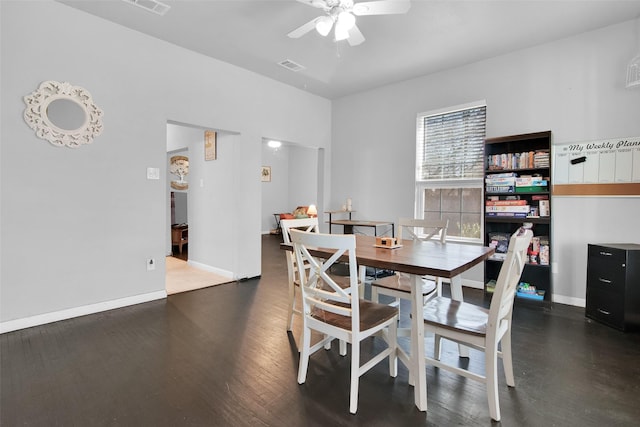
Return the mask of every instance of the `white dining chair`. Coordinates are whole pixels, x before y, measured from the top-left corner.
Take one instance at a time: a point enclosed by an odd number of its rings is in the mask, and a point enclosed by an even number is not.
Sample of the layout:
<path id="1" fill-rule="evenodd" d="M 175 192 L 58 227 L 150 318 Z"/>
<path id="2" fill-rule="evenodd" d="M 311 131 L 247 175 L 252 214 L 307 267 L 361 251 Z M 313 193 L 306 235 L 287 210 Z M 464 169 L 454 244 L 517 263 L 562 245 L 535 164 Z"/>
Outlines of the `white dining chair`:
<path id="1" fill-rule="evenodd" d="M 512 310 L 517 286 L 526 262 L 527 252 L 533 232 L 529 229 L 520 228 L 510 239 L 506 257 L 500 270 L 489 309 L 439 296 L 429 300 L 423 310 L 425 325 L 425 332 L 429 331 L 435 333 L 434 357 L 425 357 L 425 363 L 485 383 L 487 390 L 490 417 L 498 422 L 501 418 L 498 393 L 497 358 L 502 358 L 507 386 L 515 387 L 512 359 L 511 342 Z M 481 375 L 466 369 L 442 362 L 440 358 L 441 342 L 443 338 L 485 352 L 485 374 Z M 440 379 L 439 386 L 443 386 L 444 379 Z"/>
<path id="2" fill-rule="evenodd" d="M 390 377 L 396 377 L 397 373 L 396 337 L 398 313 L 397 308 L 360 299 L 359 294 L 358 268 L 356 258 L 356 240 L 354 235 L 323 234 L 290 229 L 297 265 L 309 264 L 308 274 L 299 275 L 303 307 L 303 332 L 298 374 L 298 383 L 303 384 L 306 380 L 310 356 L 333 340 L 338 339 L 352 344 L 349 409 L 354 415 L 357 411 L 358 403 L 359 378 L 373 367 L 388 357 Z M 360 361 L 360 342 L 386 329 L 387 348 L 382 350 L 361 366 Z M 328 274 L 329 270 L 343 255 L 348 257 L 350 287 L 346 289 L 334 281 L 334 276 Z M 310 248 L 318 248 L 329 249 L 334 254 L 325 259 L 316 257 L 311 254 Z M 324 335 L 320 341 L 312 345 L 311 340 L 312 329 Z"/>
<path id="3" fill-rule="evenodd" d="M 398 238 L 400 241 L 404 238 L 412 239 L 416 242 L 432 240 L 437 240 L 442 244 L 446 243 L 448 224 L 448 220 L 427 220 L 421 219 L 401 218 L 398 222 Z M 413 275 L 397 272 L 393 275 L 374 280 L 371 284 L 371 295 L 372 301 L 379 302 L 379 295 L 385 295 L 396 298 L 391 304 L 399 307 L 400 299 L 405 299 L 409 300 L 411 297 Z M 422 276 L 422 287 L 423 303 L 426 303 L 427 299 L 436 294 L 440 296 L 442 292 L 442 278 Z"/>
<path id="4" fill-rule="evenodd" d="M 294 315 L 300 315 L 301 311 L 296 306 L 296 302 L 297 298 L 296 291 L 299 287 L 299 280 L 296 278 L 298 274 L 298 268 L 293 251 L 285 251 L 288 273 L 288 304 L 287 331 L 292 331 Z M 305 231 L 319 233 L 319 225 L 317 217 L 312 218 L 290 219 L 281 219 L 280 224 L 284 243 L 291 244 L 290 229 L 301 229 Z"/>
<path id="5" fill-rule="evenodd" d="M 299 289 L 300 283 L 298 274 L 308 268 L 307 264 L 299 273 L 294 254 L 292 251 L 285 251 L 286 253 L 288 276 L 288 295 L 289 301 L 287 322 L 287 330 L 292 331 L 294 316 L 302 314 L 300 310 L 297 306 L 298 302 L 297 290 Z M 310 232 L 319 233 L 319 224 L 317 216 L 312 218 L 290 219 L 286 220 L 284 219 L 280 221 L 284 243 L 291 244 L 290 229 L 298 229 Z M 348 277 L 337 275 L 333 275 L 335 281 L 345 289 L 349 289 L 350 285 Z M 360 276 L 359 280 L 360 287 L 359 288 L 360 295 L 363 295 L 363 282 Z M 364 277 L 364 270 L 363 269 L 360 275 Z"/>

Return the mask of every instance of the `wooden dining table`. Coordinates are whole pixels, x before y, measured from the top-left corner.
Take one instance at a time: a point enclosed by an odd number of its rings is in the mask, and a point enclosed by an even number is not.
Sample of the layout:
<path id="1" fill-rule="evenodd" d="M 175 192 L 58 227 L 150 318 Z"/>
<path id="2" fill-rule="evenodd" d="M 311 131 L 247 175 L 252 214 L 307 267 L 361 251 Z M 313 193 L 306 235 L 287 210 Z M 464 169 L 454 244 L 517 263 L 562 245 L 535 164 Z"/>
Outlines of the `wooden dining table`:
<path id="1" fill-rule="evenodd" d="M 462 281 L 461 274 L 476 265 L 480 264 L 494 253 L 494 249 L 483 246 L 450 242 L 401 240 L 398 247 L 393 249 L 376 247 L 375 236 L 356 235 L 356 258 L 360 271 L 361 280 L 364 280 L 364 267 L 371 267 L 408 273 L 414 275 L 411 298 L 411 353 L 408 359 L 408 368 L 410 372 L 410 381 L 414 387 L 415 404 L 419 410 L 426 411 L 427 406 L 424 334 L 422 283 L 420 277 L 425 275 L 441 277 L 450 281 L 452 299 L 463 301 Z M 331 256 L 331 251 L 318 248 L 310 252 L 315 256 Z M 468 356 L 468 349 L 460 346 L 460 357 Z M 283 249 L 292 250 L 291 245 L 281 244 Z"/>

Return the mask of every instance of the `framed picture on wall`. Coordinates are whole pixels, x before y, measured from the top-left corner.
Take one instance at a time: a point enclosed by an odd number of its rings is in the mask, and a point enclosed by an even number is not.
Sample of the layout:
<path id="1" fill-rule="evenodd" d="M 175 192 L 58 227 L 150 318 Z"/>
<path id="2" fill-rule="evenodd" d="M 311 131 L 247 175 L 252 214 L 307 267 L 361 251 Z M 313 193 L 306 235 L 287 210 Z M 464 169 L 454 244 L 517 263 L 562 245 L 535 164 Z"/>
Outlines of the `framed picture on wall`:
<path id="1" fill-rule="evenodd" d="M 216 160 L 217 156 L 217 132 L 208 130 L 205 133 L 205 161 Z"/>
<path id="2" fill-rule="evenodd" d="M 271 180 L 271 167 L 269 166 L 262 166 L 261 177 L 261 181 L 264 182 L 270 182 Z"/>

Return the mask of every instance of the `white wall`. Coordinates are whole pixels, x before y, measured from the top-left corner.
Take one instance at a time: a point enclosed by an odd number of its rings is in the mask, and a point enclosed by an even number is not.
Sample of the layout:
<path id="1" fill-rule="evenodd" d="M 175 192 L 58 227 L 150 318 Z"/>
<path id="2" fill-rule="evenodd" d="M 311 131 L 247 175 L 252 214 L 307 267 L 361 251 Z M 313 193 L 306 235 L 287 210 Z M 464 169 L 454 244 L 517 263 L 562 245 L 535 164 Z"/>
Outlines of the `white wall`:
<path id="1" fill-rule="evenodd" d="M 262 149 L 263 165 L 271 167 L 272 175 L 272 181 L 262 183 L 262 232 L 267 233 L 276 226 L 274 213 L 290 213 L 298 206 L 307 206 L 315 203 L 321 213 L 321 199 L 320 195 L 323 191 L 319 170 L 319 161 L 320 151 L 316 148 L 306 147 L 295 144 L 283 144 L 278 150 L 268 147 L 265 142 Z"/>
<path id="2" fill-rule="evenodd" d="M 292 210 L 299 206 L 308 206 L 315 203 L 320 212 L 322 207 L 318 207 L 317 193 L 318 183 L 318 150 L 311 148 L 296 146 L 290 146 L 289 188 L 289 204 Z"/>
<path id="3" fill-rule="evenodd" d="M 52 1 L 1 1 L 0 5 L 1 73 L 1 137 L 2 242 L 0 284 L 0 330 L 8 330 L 164 296 L 167 210 L 166 175 L 166 124 L 169 119 L 238 133 L 219 143 L 219 154 L 229 161 L 220 171 L 201 171 L 206 184 L 221 183 L 228 195 L 208 220 L 230 231 L 214 238 L 217 247 L 203 254 L 203 260 L 222 259 L 224 267 L 240 278 L 260 275 L 260 213 L 254 207 L 260 197 L 261 135 L 281 135 L 284 139 L 329 149 L 331 121 L 329 101 L 111 23 Z M 41 139 L 23 122 L 23 96 L 32 92 L 44 80 L 66 81 L 87 89 L 104 113 L 104 132 L 92 144 L 76 149 L 58 148 Z M 146 180 L 146 167 L 159 167 L 163 172 L 160 180 Z M 158 261 L 156 271 L 146 272 L 146 259 L 152 257 Z"/>
<path id="4" fill-rule="evenodd" d="M 265 142 L 262 146 L 262 166 L 267 166 L 271 167 L 271 182 L 261 182 L 261 209 L 262 213 L 261 218 L 261 227 L 262 233 L 269 233 L 270 230 L 276 228 L 276 222 L 273 213 L 283 213 L 292 211 L 289 201 L 289 176 L 290 150 L 288 145 L 283 145 L 276 150 L 269 147 Z"/>
<path id="5" fill-rule="evenodd" d="M 204 142 L 203 137 L 191 139 L 189 143 L 190 162 L 189 213 L 189 263 L 198 263 L 199 267 L 211 270 L 228 277 L 243 278 L 257 276 L 255 273 L 243 273 L 234 250 L 243 250 L 235 244 L 236 237 L 246 232 L 241 229 L 245 226 L 241 219 L 245 212 L 237 212 L 239 199 L 248 198 L 250 209 L 255 209 L 254 197 L 259 198 L 259 187 L 244 194 L 240 192 L 237 184 L 240 178 L 235 170 L 238 153 L 234 151 L 241 143 L 241 136 L 219 131 L 217 131 L 217 159 L 212 161 L 204 161 Z M 260 170 L 259 165 L 252 171 L 251 178 L 259 183 Z M 252 221 L 259 220 L 259 213 L 254 211 L 252 220 L 246 224 L 252 230 Z M 239 262 L 244 264 L 247 260 L 241 257 Z M 260 145 L 256 145 L 253 149 L 260 150 Z M 254 231 L 259 237 L 259 229 Z"/>
<path id="6" fill-rule="evenodd" d="M 351 195 L 358 218 L 390 220 L 413 215 L 414 205 L 415 126 L 417 113 L 485 99 L 487 103 L 487 137 L 552 130 L 552 143 L 577 142 L 640 135 L 640 90 L 624 89 L 627 62 L 636 54 L 635 20 L 585 34 L 451 70 L 343 98 L 333 102 L 332 180 L 340 183 L 331 194 L 331 206 L 337 208 Z M 584 305 L 586 273 L 586 243 L 591 242 L 640 242 L 640 228 L 633 225 L 640 213 L 640 198 L 585 198 L 572 199 L 553 197 L 553 225 L 552 262 L 558 266 L 553 276 L 555 301 Z M 470 276 L 481 280 L 482 273 L 477 268 Z M 392 173 L 380 173 L 381 165 Z"/>

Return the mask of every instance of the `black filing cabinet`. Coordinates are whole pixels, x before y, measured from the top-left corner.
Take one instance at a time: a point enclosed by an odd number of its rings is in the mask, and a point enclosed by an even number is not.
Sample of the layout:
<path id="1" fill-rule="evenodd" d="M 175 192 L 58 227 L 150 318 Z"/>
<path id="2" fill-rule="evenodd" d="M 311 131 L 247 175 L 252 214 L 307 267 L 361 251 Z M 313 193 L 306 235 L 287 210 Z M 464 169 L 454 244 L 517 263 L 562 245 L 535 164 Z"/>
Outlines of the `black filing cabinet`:
<path id="1" fill-rule="evenodd" d="M 625 331 L 640 326 L 640 244 L 588 244 L 588 253 L 586 299 L 586 316 L 618 329 Z"/>

